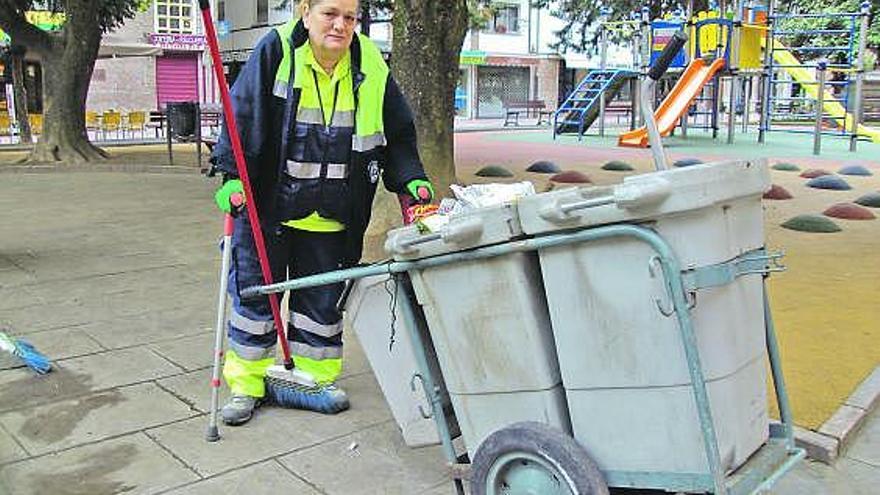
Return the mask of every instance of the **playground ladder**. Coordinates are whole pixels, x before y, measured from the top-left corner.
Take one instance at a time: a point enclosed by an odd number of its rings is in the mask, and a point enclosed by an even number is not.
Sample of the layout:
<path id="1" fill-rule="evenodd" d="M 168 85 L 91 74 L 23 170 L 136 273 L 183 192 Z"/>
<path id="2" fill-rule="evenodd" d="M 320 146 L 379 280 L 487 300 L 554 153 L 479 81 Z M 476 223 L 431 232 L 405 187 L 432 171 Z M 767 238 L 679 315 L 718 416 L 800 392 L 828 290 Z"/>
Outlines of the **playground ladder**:
<path id="1" fill-rule="evenodd" d="M 573 126 L 577 129 L 579 139 L 581 139 L 584 133 L 598 114 L 598 107 L 601 95 L 609 90 L 622 77 L 629 77 L 635 74 L 630 70 L 592 70 L 583 78 L 575 89 L 554 113 L 554 140 L 557 135 L 561 134 Z"/>

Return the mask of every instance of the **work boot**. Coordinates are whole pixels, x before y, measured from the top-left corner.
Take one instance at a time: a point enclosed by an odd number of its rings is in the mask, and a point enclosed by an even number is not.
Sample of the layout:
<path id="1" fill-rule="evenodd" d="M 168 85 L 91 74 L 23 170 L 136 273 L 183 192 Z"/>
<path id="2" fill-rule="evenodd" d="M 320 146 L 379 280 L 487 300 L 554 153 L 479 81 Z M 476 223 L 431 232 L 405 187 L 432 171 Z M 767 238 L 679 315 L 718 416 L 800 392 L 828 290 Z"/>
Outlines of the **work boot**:
<path id="1" fill-rule="evenodd" d="M 243 424 L 247 422 L 252 418 L 254 409 L 259 406 L 259 399 L 251 396 L 240 394 L 235 394 L 230 397 L 229 401 L 225 404 L 221 410 L 222 421 L 227 425 L 234 426 Z"/>
<path id="2" fill-rule="evenodd" d="M 267 397 L 275 404 L 281 407 L 308 410 L 326 414 L 336 414 L 348 409 L 350 405 L 347 395 L 344 391 L 333 383 L 313 386 L 293 385 L 286 383 L 281 384 L 267 380 L 266 387 Z"/>

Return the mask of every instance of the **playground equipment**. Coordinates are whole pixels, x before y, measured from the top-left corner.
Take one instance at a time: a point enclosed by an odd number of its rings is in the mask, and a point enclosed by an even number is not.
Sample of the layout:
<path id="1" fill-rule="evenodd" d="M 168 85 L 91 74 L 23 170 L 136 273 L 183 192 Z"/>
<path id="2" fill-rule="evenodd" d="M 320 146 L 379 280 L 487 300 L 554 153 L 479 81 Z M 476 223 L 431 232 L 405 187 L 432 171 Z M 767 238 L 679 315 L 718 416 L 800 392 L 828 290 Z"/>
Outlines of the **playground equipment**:
<path id="1" fill-rule="evenodd" d="M 776 0 L 769 0 L 766 37 L 763 43 L 766 63 L 759 142 L 765 142 L 767 132 L 780 130 L 811 133 L 814 137 L 814 154 L 820 153 L 821 134 L 832 135 L 849 138 L 851 151 L 856 151 L 859 136 L 867 137 L 876 142 L 880 142 L 880 131 L 863 125 L 860 121 L 864 74 L 864 58 L 868 27 L 869 2 L 862 2 L 859 12 L 796 14 L 792 13 L 776 13 Z M 793 22 L 802 19 L 813 19 L 834 22 L 836 26 L 818 29 L 798 29 Z M 774 127 L 774 122 L 784 121 L 790 123 L 814 123 L 813 129 Z M 786 46 L 785 40 L 810 36 L 812 45 Z M 794 83 L 803 89 L 803 96 L 783 93 Z M 836 123 L 838 129 L 828 130 L 822 128 L 822 122 L 827 119 Z M 816 59 L 803 63 L 795 53 Z M 828 80 L 827 71 L 839 76 Z M 790 79 L 780 77 L 784 72 Z"/>
<path id="2" fill-rule="evenodd" d="M 858 138 L 867 138 L 880 143 L 880 130 L 868 127 L 860 120 L 863 104 L 864 57 L 868 27 L 869 2 L 863 2 L 858 13 L 777 14 L 774 0 L 765 7 L 746 0 L 735 0 L 718 10 L 694 13 L 690 1 L 685 15 L 670 15 L 649 22 L 644 8 L 641 20 L 602 21 L 600 69 L 589 72 L 555 114 L 554 136 L 564 133 L 577 133 L 579 140 L 595 121 L 600 135 L 604 135 L 605 103 L 615 97 L 626 79 L 633 74 L 607 69 L 608 33 L 625 28 L 633 41 L 634 59 L 644 75 L 649 60 L 653 61 L 668 41 L 672 32 L 684 29 L 691 41 L 673 60 L 670 67 L 683 69 L 674 85 L 660 80 L 658 86 L 669 88 L 655 115 L 661 135 L 668 136 L 678 129 L 684 138 L 690 129 L 705 129 L 715 138 L 725 124 L 727 144 L 733 143 L 738 125 L 745 134 L 754 124 L 752 111 L 758 110 L 758 142 L 765 142 L 767 133 L 779 131 L 813 134 L 815 153 L 820 153 L 822 135 L 849 138 L 851 152 L 856 150 Z M 636 129 L 635 117 L 628 131 L 619 136 L 618 145 L 647 147 L 649 143 L 647 129 Z M 804 19 L 823 19 L 835 24 L 819 29 L 799 29 L 796 22 Z M 633 117 L 637 116 L 636 105 L 640 98 L 633 87 Z M 820 65 L 825 67 L 825 83 L 820 83 Z M 834 123 L 834 128 L 827 128 L 826 122 Z M 799 88 L 799 94 L 792 93 L 792 88 Z"/>
<path id="3" fill-rule="evenodd" d="M 607 11 L 602 12 L 603 19 L 600 23 L 600 66 L 598 70 L 591 70 L 579 83 L 575 89 L 557 109 L 553 117 L 553 137 L 563 134 L 576 132 L 579 140 L 597 119 L 599 124 L 599 135 L 604 137 L 606 104 L 617 96 L 625 83 L 629 82 L 634 83 L 638 74 L 634 69 L 609 69 L 607 61 L 608 41 L 609 33 L 616 33 L 630 40 L 633 59 L 633 68 L 639 67 L 642 56 L 642 41 L 647 31 L 643 28 L 647 23 L 643 13 L 642 19 L 615 21 L 607 21 Z M 632 96 L 631 128 L 635 127 L 636 111 L 636 87 L 633 83 L 630 92 Z"/>
<path id="4" fill-rule="evenodd" d="M 605 100 L 614 99 L 625 82 L 635 79 L 636 73 L 629 70 L 604 70 L 600 69 L 589 72 L 576 88 L 554 113 L 554 139 L 558 134 L 576 132 L 580 141 L 584 132 L 599 118 L 599 134 L 604 135 Z"/>
<path id="5" fill-rule="evenodd" d="M 700 58 L 693 60 L 684 71 L 673 88 L 663 101 L 654 114 L 659 133 L 664 137 L 670 135 L 705 86 L 725 65 L 724 59 L 716 59 L 707 65 L 704 59 Z M 618 146 L 639 147 L 646 147 L 649 143 L 648 130 L 647 126 L 620 135 L 618 139 Z"/>

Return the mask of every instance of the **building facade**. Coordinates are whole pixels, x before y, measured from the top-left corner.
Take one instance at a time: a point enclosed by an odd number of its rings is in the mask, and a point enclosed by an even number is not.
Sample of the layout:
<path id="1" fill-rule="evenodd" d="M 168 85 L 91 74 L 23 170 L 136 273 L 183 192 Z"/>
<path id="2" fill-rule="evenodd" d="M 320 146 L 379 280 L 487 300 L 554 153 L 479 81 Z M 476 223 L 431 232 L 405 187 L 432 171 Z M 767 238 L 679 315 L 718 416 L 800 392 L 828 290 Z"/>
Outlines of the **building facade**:
<path id="1" fill-rule="evenodd" d="M 169 101 L 197 101 L 205 105 L 219 104 L 219 93 L 211 66 L 198 5 L 195 0 L 153 0 L 150 6 L 115 31 L 104 35 L 99 59 L 96 63 L 87 102 L 87 110 L 161 110 Z M 456 93 L 456 109 L 459 116 L 470 118 L 502 117 L 506 103 L 541 99 L 549 110 L 555 108 L 590 61 L 583 56 L 558 54 L 550 46 L 555 40 L 555 31 L 562 27 L 562 21 L 553 17 L 548 10 L 532 7 L 529 0 L 498 0 L 494 4 L 485 27 L 469 32 L 463 44 L 460 60 L 460 83 Z M 260 38 L 269 30 L 289 20 L 297 0 L 290 0 L 282 9 L 280 0 L 211 0 L 226 78 L 233 81 Z M 27 74 L 34 87 L 28 89 L 33 113 L 41 110 L 39 83 L 42 74 L 39 60 L 29 56 Z M 388 55 L 393 41 L 390 23 L 373 23 L 370 36 Z"/>
<path id="2" fill-rule="evenodd" d="M 530 6 L 529 0 L 500 0 L 495 3 L 486 25 L 483 29 L 470 31 L 464 41 L 460 61 L 460 83 L 456 93 L 456 108 L 458 115 L 469 118 L 490 118 L 503 116 L 504 102 L 543 100 L 548 109 L 555 108 L 560 98 L 566 61 L 584 62 L 575 57 L 561 56 L 548 46 L 555 40 L 553 30 L 561 27 L 563 22 L 552 17 L 547 9 L 540 9 Z M 260 38 L 270 29 L 290 19 L 292 1 L 283 11 L 274 7 L 279 3 L 272 0 L 217 0 L 218 31 L 220 35 L 221 56 L 228 79 L 233 80 Z M 369 35 L 385 52 L 389 52 L 393 41 L 390 23 L 372 23 Z"/>
<path id="3" fill-rule="evenodd" d="M 196 0 L 153 0 L 152 5 L 103 39 L 101 55 L 95 66 L 87 102 L 87 109 L 100 112 L 107 109 L 150 110 L 162 110 L 168 102 L 197 101 L 204 105 L 214 105 L 220 99 L 211 67 L 198 4 Z"/>
<path id="4" fill-rule="evenodd" d="M 104 35 L 94 69 L 87 99 L 87 110 L 98 112 L 111 109 L 119 111 L 141 110 L 146 111 L 162 110 L 168 102 L 195 101 L 211 106 L 219 103 L 219 94 L 211 67 L 197 0 L 152 0 L 151 5 L 114 31 Z M 26 53 L 25 78 L 29 113 L 41 113 L 43 108 L 42 93 L 43 66 L 36 54 Z M 47 12 L 37 11 L 28 14 L 28 20 L 42 29 L 50 30 L 63 24 L 63 15 L 52 15 Z M 0 91 L 5 102 L 9 99 L 7 95 L 11 82 L 7 70 L 0 70 Z M 54 25 L 45 19 L 60 17 Z M 10 40 L 0 40 L 0 44 L 11 44 Z"/>

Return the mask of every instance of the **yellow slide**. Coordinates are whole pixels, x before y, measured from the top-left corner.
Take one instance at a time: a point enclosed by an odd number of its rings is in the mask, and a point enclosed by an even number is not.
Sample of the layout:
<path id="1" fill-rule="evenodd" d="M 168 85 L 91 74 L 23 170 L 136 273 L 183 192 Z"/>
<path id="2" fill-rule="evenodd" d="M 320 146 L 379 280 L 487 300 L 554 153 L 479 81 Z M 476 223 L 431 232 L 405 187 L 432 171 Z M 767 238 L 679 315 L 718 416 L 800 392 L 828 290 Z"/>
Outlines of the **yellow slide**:
<path id="1" fill-rule="evenodd" d="M 804 67 L 797 59 L 781 42 L 774 40 L 774 60 L 781 65 L 786 66 L 782 68 L 798 83 L 815 83 L 813 84 L 803 84 L 802 86 L 807 95 L 813 98 L 818 98 L 818 86 L 811 68 Z M 823 106 L 827 116 L 848 130 L 852 128 L 853 118 L 830 92 L 826 89 Z M 880 143 L 880 130 L 859 124 L 858 129 L 858 135 L 869 137 L 874 143 Z"/>

